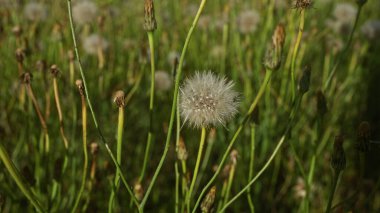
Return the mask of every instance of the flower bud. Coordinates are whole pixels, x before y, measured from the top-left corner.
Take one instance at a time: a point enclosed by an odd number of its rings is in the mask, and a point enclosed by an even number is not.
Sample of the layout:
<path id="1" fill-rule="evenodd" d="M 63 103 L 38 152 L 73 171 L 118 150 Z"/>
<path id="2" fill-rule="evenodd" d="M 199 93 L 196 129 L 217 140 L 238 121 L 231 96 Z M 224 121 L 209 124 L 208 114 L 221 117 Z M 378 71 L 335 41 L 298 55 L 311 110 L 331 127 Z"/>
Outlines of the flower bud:
<path id="1" fill-rule="evenodd" d="M 207 213 L 211 212 L 213 204 L 214 204 L 216 192 L 216 186 L 213 186 L 205 197 L 201 204 L 201 209 L 202 213 Z"/>
<path id="2" fill-rule="evenodd" d="M 344 137 L 340 135 L 335 137 L 334 145 L 333 150 L 331 161 L 331 166 L 336 172 L 340 172 L 342 170 L 346 167 L 346 160 L 345 153 L 343 147 Z"/>
<path id="3" fill-rule="evenodd" d="M 182 161 L 186 161 L 188 157 L 188 153 L 186 149 L 186 147 L 184 141 L 182 137 L 181 136 L 178 143 L 177 152 L 177 156 L 178 160 Z"/>
<path id="4" fill-rule="evenodd" d="M 119 90 L 114 94 L 114 98 L 113 101 L 117 106 L 119 108 L 123 108 L 125 105 L 125 95 L 124 91 L 120 90 Z"/>
<path id="5" fill-rule="evenodd" d="M 367 152 L 369 151 L 370 141 L 370 124 L 366 121 L 362 121 L 364 122 L 361 122 L 358 128 L 357 140 L 356 149 L 360 151 L 361 152 Z"/>
<path id="6" fill-rule="evenodd" d="M 144 29 L 147 31 L 152 31 L 156 30 L 157 26 L 156 20 L 155 18 L 154 7 L 153 0 L 145 0 L 144 9 L 145 14 L 144 12 L 145 17 L 144 18 L 145 20 L 144 25 Z"/>
<path id="7" fill-rule="evenodd" d="M 54 64 L 50 67 L 50 71 L 53 76 L 53 77 L 57 77 L 59 73 L 59 70 L 57 65 L 55 64 Z"/>
<path id="8" fill-rule="evenodd" d="M 302 75 L 299 81 L 298 89 L 301 94 L 305 94 L 309 89 L 310 84 L 311 70 L 310 66 L 305 66 L 302 71 Z"/>
<path id="9" fill-rule="evenodd" d="M 327 110 L 327 105 L 325 97 L 322 91 L 320 89 L 317 93 L 317 109 L 318 115 L 322 117 L 326 114 L 328 109 Z"/>
<path id="10" fill-rule="evenodd" d="M 267 48 L 266 55 L 264 61 L 264 65 L 267 69 L 274 70 L 278 70 L 281 64 L 283 48 L 285 40 L 285 29 L 283 25 L 279 24 L 276 28 L 272 37 L 272 43 L 268 49 Z"/>
<path id="11" fill-rule="evenodd" d="M 75 83 L 78 88 L 79 92 L 81 96 L 84 96 L 85 92 L 84 85 L 82 81 L 83 80 L 77 79 Z"/>

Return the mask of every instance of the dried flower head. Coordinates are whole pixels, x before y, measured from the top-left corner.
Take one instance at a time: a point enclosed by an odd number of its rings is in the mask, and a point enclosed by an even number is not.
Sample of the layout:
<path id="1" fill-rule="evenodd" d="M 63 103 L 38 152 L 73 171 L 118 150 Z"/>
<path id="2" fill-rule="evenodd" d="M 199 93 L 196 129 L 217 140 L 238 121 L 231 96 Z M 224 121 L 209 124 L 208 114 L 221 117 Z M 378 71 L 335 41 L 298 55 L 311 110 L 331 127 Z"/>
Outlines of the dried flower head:
<path id="1" fill-rule="evenodd" d="M 181 88 L 180 105 L 180 111 L 185 123 L 189 122 L 192 126 L 197 128 L 202 127 L 215 126 L 219 124 L 223 125 L 237 113 L 237 107 L 238 103 L 237 101 L 238 93 L 233 90 L 234 83 L 224 78 L 217 76 L 211 72 L 197 72 L 194 76 L 185 80 L 185 82 Z"/>
<path id="2" fill-rule="evenodd" d="M 30 72 L 27 72 L 23 73 L 20 77 L 21 82 L 25 84 L 30 84 L 31 80 L 33 77 L 33 76 Z"/>
<path id="3" fill-rule="evenodd" d="M 144 25 L 144 29 L 147 31 L 152 31 L 156 30 L 157 26 L 156 20 L 155 18 L 155 14 L 153 0 L 145 0 L 144 9 L 144 21 L 145 19 Z"/>
<path id="4" fill-rule="evenodd" d="M 159 70 L 155 72 L 155 86 L 158 91 L 168 91 L 172 86 L 172 78 L 170 74 L 168 72 Z"/>
<path id="5" fill-rule="evenodd" d="M 82 80 L 78 79 L 77 79 L 75 83 L 78 89 L 81 96 L 84 96 L 85 92 L 85 90 L 84 85 Z"/>
<path id="6" fill-rule="evenodd" d="M 311 8 L 313 4 L 312 0 L 296 0 L 295 5 L 294 4 L 293 8 L 298 9 L 307 9 Z"/>
<path id="7" fill-rule="evenodd" d="M 124 91 L 120 90 L 119 90 L 115 92 L 114 96 L 113 101 L 117 106 L 119 108 L 121 108 L 125 106 L 125 95 Z"/>
<path id="8" fill-rule="evenodd" d="M 299 79 L 298 89 L 301 94 L 305 94 L 309 89 L 310 85 L 311 69 L 311 67 L 309 66 L 305 66 L 302 71 L 302 74 L 300 80 Z"/>
<path id="9" fill-rule="evenodd" d="M 53 77 L 57 77 L 60 71 L 59 70 L 57 65 L 55 64 L 54 64 L 50 67 L 50 71 L 53 76 Z"/>
<path id="10" fill-rule="evenodd" d="M 109 44 L 108 43 L 106 40 L 97 34 L 92 34 L 84 39 L 83 45 L 84 49 L 88 54 L 97 55 L 99 50 L 101 50 L 103 51 L 107 49 Z"/>
<path id="11" fill-rule="evenodd" d="M 136 182 L 133 188 L 133 191 L 135 196 L 138 201 L 142 200 L 142 199 L 144 195 L 144 190 L 140 182 Z"/>
<path id="12" fill-rule="evenodd" d="M 255 10 L 250 10 L 248 11 L 244 11 L 240 13 L 237 19 L 237 25 L 240 32 L 244 34 L 252 33 L 257 30 L 257 25 L 258 25 L 260 21 L 260 17 L 259 13 Z"/>
<path id="13" fill-rule="evenodd" d="M 24 14 L 27 19 L 31 21 L 42 21 L 46 19 L 47 17 L 47 9 L 45 5 L 40 3 L 35 2 L 31 2 L 27 4 L 24 9 Z"/>
<path id="14" fill-rule="evenodd" d="M 203 213 L 207 213 L 212 212 L 212 208 L 215 200 L 216 194 L 216 186 L 213 186 L 205 197 L 201 204 L 201 209 Z"/>
<path id="15" fill-rule="evenodd" d="M 88 24 L 96 20 L 98 9 L 95 3 L 91 1 L 85 0 L 87 1 L 82 1 L 73 6 L 73 18 L 76 23 L 80 25 Z"/>
<path id="16" fill-rule="evenodd" d="M 346 167 L 346 160 L 345 153 L 343 147 L 344 137 L 341 135 L 337 136 L 336 135 L 334 143 L 333 152 L 331 158 L 331 167 L 337 172 L 341 171 L 342 170 Z"/>
<path id="17" fill-rule="evenodd" d="M 364 122 L 361 122 L 358 128 L 357 137 L 356 149 L 362 152 L 368 152 L 370 148 L 370 139 L 371 133 L 370 124 L 366 121 L 362 121 Z"/>

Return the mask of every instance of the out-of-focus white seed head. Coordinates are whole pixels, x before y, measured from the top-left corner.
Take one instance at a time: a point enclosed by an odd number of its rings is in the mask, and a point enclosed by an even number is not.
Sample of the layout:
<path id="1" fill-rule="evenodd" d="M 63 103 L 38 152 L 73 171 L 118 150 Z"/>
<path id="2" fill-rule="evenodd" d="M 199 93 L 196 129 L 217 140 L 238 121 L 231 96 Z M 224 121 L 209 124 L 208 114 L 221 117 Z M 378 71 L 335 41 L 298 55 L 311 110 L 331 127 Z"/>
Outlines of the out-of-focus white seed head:
<path id="1" fill-rule="evenodd" d="M 27 19 L 31 21 L 42 21 L 46 19 L 47 17 L 47 9 L 45 5 L 40 3 L 35 2 L 31 2 L 27 4 L 26 5 L 24 8 L 24 14 Z"/>
<path id="2" fill-rule="evenodd" d="M 334 18 L 339 22 L 343 23 L 344 24 L 350 24 L 354 22 L 356 16 L 357 10 L 357 8 L 353 5 L 349 3 L 340 3 L 336 5 L 334 10 L 333 13 Z"/>
<path id="3" fill-rule="evenodd" d="M 365 35 L 368 39 L 375 40 L 376 38 L 380 38 L 380 20 L 369 20 L 365 22 L 361 28 L 361 33 Z"/>
<path id="4" fill-rule="evenodd" d="M 222 77 L 216 75 L 209 71 L 210 72 L 198 72 L 193 76 L 185 80 L 185 81 L 181 88 L 181 94 L 179 102 L 180 110 L 181 115 L 185 122 L 196 128 L 223 125 L 237 113 L 238 100 L 238 93 L 233 90 L 234 83 Z"/>
<path id="5" fill-rule="evenodd" d="M 260 21 L 260 17 L 259 13 L 255 10 L 250 10 L 248 11 L 244 11 L 240 13 L 237 19 L 237 24 L 238 28 L 241 33 L 246 34 L 255 32 Z"/>
<path id="6" fill-rule="evenodd" d="M 107 41 L 103 38 L 97 34 L 92 34 L 84 39 L 83 46 L 84 50 L 89 54 L 95 55 L 97 54 L 99 49 L 103 51 L 107 49 L 109 45 Z"/>
<path id="7" fill-rule="evenodd" d="M 172 86 L 172 82 L 173 82 L 171 75 L 165 71 L 164 71 L 159 70 L 155 72 L 155 86 L 158 91 L 165 91 L 169 90 Z"/>
<path id="8" fill-rule="evenodd" d="M 94 2 L 87 0 L 79 2 L 75 5 L 74 6 L 72 12 L 73 10 L 73 18 L 75 22 L 76 23 L 80 25 L 88 24 L 96 20 L 98 10 L 97 6 Z"/>

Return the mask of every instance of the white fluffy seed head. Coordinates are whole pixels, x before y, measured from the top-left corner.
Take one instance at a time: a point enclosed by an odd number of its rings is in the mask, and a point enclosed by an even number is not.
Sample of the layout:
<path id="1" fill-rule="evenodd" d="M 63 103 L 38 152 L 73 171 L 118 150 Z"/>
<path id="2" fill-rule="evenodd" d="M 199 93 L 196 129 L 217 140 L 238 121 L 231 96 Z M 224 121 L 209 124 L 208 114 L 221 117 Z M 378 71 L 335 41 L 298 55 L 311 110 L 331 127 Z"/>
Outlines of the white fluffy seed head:
<path id="1" fill-rule="evenodd" d="M 155 72 L 155 86 L 158 91 L 168 91 L 172 86 L 172 81 L 173 81 L 169 73 L 165 71 L 159 70 Z"/>
<path id="2" fill-rule="evenodd" d="M 31 2 L 27 4 L 24 9 L 24 14 L 27 19 L 31 21 L 42 21 L 46 19 L 47 17 L 47 9 L 45 5 L 40 3 L 32 2 Z"/>
<path id="3" fill-rule="evenodd" d="M 248 11 L 244 11 L 240 13 L 237 19 L 237 25 L 240 32 L 244 34 L 252 33 L 255 32 L 260 21 L 260 17 L 259 13 L 255 10 L 250 10 Z"/>
<path id="4" fill-rule="evenodd" d="M 380 20 L 369 20 L 365 22 L 361 28 L 361 32 L 369 39 L 376 39 L 380 38 Z"/>
<path id="5" fill-rule="evenodd" d="M 86 52 L 87 53 L 93 55 L 97 55 L 99 50 L 105 51 L 108 47 L 108 42 L 103 38 L 97 34 L 92 34 L 84 39 L 83 43 L 83 47 Z"/>
<path id="6" fill-rule="evenodd" d="M 353 5 L 349 3 L 340 3 L 336 5 L 334 10 L 333 13 L 334 16 L 336 21 L 340 22 L 343 24 L 352 24 L 354 21 L 356 16 L 357 10 L 357 8 Z"/>
<path id="7" fill-rule="evenodd" d="M 73 18 L 76 23 L 80 25 L 82 25 L 90 23 L 96 20 L 98 9 L 95 3 L 91 1 L 86 0 L 78 3 L 73 7 Z"/>
<path id="8" fill-rule="evenodd" d="M 215 126 L 219 124 L 223 125 L 232 118 L 237 112 L 238 100 L 238 93 L 233 90 L 234 83 L 222 77 L 216 75 L 209 71 L 210 72 L 197 72 L 193 77 L 186 79 L 181 89 L 181 94 L 179 104 L 181 116 L 185 122 L 196 128 Z"/>

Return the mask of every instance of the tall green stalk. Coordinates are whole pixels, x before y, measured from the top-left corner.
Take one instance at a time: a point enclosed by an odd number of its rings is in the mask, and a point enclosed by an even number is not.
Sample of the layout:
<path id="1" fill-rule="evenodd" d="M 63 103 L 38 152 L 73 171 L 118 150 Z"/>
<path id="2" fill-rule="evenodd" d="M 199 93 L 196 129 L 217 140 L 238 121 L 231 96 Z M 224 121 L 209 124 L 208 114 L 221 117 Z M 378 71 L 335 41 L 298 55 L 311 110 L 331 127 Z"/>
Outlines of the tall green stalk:
<path id="1" fill-rule="evenodd" d="M 204 8 L 205 4 L 208 0 L 201 0 L 200 6 L 188 33 L 183 47 L 176 74 L 175 81 L 173 100 L 170 119 L 164 151 L 156 170 L 148 187 L 145 195 L 140 205 L 140 210 L 142 210 L 146 203 L 152 189 L 161 170 L 163 164 L 165 160 L 169 149 L 170 141 L 174 123 L 177 105 L 179 88 L 179 82 L 181 78 L 182 70 L 183 63 L 186 52 L 187 52 L 188 46 L 194 30 L 198 22 L 200 16 Z"/>
<path id="2" fill-rule="evenodd" d="M 188 193 L 186 197 L 187 212 L 190 212 L 191 199 L 193 190 L 195 185 L 198 173 L 202 155 L 203 150 L 205 141 L 206 132 L 206 128 L 202 126 L 201 135 L 198 152 L 195 168 L 194 170 L 192 179 Z"/>
<path id="3" fill-rule="evenodd" d="M 149 129 L 147 141 L 147 144 L 144 156 L 144 160 L 142 170 L 139 178 L 139 182 L 141 182 L 142 181 L 144 177 L 149 156 L 150 148 L 153 135 L 153 115 L 154 101 L 155 81 L 155 72 L 154 47 L 154 43 L 153 32 L 151 31 L 147 31 L 150 49 L 151 69 L 151 85 L 150 92 L 149 113 Z"/>
<path id="4" fill-rule="evenodd" d="M 251 180 L 253 176 L 254 165 L 255 151 L 255 124 L 252 123 L 251 126 L 251 144 L 250 155 L 249 172 L 248 179 Z M 250 207 L 251 213 L 255 213 L 254 206 L 252 198 L 251 189 L 250 187 L 247 191 L 247 195 L 248 203 Z"/>
<path id="5" fill-rule="evenodd" d="M 84 158 L 83 167 L 82 180 L 79 192 L 75 201 L 75 203 L 71 211 L 73 213 L 75 213 L 80 201 L 82 195 L 86 184 L 86 180 L 88 167 L 88 161 L 87 142 L 87 116 L 86 103 L 84 95 L 85 94 L 81 94 L 82 110 L 82 132 L 83 150 Z"/>
<path id="6" fill-rule="evenodd" d="M 291 65 L 291 85 L 292 97 L 292 101 L 296 100 L 295 99 L 296 91 L 295 69 L 295 67 L 298 50 L 301 42 L 302 36 L 304 29 L 305 10 L 304 8 L 301 8 L 300 16 L 300 20 L 298 32 L 295 45 L 293 51 Z"/>
<path id="7" fill-rule="evenodd" d="M 70 26 L 73 42 L 75 54 L 78 62 L 79 68 L 79 69 L 83 83 L 86 99 L 92 116 L 95 127 L 97 130 L 102 142 L 106 149 L 108 154 L 111 158 L 113 162 L 117 169 L 121 170 L 121 168 L 117 161 L 104 137 L 102 132 L 98 124 L 98 122 L 92 106 L 91 100 L 90 100 L 87 87 L 86 78 L 84 74 L 80 57 L 77 45 L 76 35 L 75 35 L 73 19 L 72 15 L 72 11 L 71 0 L 67 0 L 69 18 Z M 124 185 L 132 199 L 135 205 L 139 208 L 139 204 L 131 189 L 126 180 L 123 174 L 121 172 L 120 177 Z"/>
<path id="8" fill-rule="evenodd" d="M 249 121 L 252 114 L 259 101 L 263 95 L 271 78 L 272 72 L 274 71 L 270 70 L 267 70 L 266 73 L 264 80 L 261 86 L 260 87 L 259 91 L 251 105 L 243 120 L 236 131 L 235 132 L 232 138 L 229 143 L 229 144 L 222 158 L 216 171 L 212 177 L 206 185 L 202 190 L 200 194 L 192 211 L 192 213 L 195 213 L 197 208 L 208 189 L 213 183 L 221 171 L 225 161 L 226 161 L 227 157 L 231 151 L 232 148 L 237 139 L 246 123 Z"/>
<path id="9" fill-rule="evenodd" d="M 39 212 L 46 212 L 40 203 L 34 195 L 29 187 L 25 182 L 22 177 L 15 165 L 13 163 L 2 144 L 0 142 L 0 157 L 4 165 L 22 192 L 32 204 L 36 209 Z"/>

